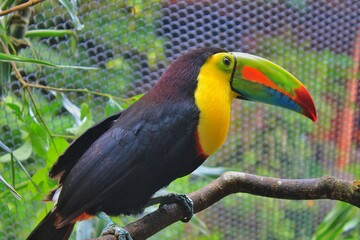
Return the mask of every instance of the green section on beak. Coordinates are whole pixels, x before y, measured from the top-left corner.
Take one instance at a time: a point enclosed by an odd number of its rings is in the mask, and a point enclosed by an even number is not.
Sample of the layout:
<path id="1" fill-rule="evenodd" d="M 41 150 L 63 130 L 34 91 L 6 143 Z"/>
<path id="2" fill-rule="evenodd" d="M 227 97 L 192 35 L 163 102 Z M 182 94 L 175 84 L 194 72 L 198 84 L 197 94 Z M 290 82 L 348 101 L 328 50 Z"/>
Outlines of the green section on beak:
<path id="1" fill-rule="evenodd" d="M 286 70 L 272 62 L 260 57 L 244 53 L 234 52 L 232 53 L 236 60 L 236 67 L 231 84 L 232 90 L 240 95 L 237 97 L 253 101 L 261 102 L 289 109 L 302 114 L 314 121 L 316 121 L 316 109 L 312 98 L 302 83 Z"/>

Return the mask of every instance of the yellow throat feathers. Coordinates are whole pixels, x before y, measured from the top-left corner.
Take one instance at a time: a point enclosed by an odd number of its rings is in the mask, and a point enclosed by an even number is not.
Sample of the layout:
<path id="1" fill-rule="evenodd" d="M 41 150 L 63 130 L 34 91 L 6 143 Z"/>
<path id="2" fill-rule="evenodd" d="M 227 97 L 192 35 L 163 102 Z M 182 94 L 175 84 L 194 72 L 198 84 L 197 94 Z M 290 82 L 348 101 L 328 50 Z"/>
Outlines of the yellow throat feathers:
<path id="1" fill-rule="evenodd" d="M 200 70 L 198 78 L 198 84 L 195 93 L 195 102 L 200 111 L 200 116 L 198 129 L 199 142 L 205 154 L 210 155 L 214 153 L 225 141 L 228 132 L 230 121 L 231 102 L 235 95 L 230 86 L 231 72 L 225 71 L 218 66 L 225 53 L 218 53 L 208 58 Z"/>

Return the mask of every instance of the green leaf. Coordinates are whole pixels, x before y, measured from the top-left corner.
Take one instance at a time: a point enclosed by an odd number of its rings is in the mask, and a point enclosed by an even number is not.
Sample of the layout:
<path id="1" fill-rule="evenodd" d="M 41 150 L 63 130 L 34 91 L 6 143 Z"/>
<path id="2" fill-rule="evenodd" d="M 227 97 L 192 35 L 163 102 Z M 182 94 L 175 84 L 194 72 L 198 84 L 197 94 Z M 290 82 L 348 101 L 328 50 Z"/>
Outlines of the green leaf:
<path id="1" fill-rule="evenodd" d="M 83 119 L 87 120 L 84 118 L 91 116 L 90 108 L 89 108 L 88 104 L 84 103 L 81 104 L 80 115 L 80 120 L 85 120 Z"/>
<path id="2" fill-rule="evenodd" d="M 2 176 L 0 173 L 0 181 L 8 188 L 15 198 L 19 200 L 21 197 L 13 187 L 9 184 L 7 182 Z"/>
<path id="3" fill-rule="evenodd" d="M 37 155 L 41 157 L 45 157 L 49 148 L 49 136 L 45 128 L 41 126 L 37 123 L 35 121 L 31 121 L 33 122 L 29 125 L 29 134 L 32 146 L 34 151 Z"/>
<path id="4" fill-rule="evenodd" d="M 72 53 L 74 53 L 76 49 L 76 43 L 77 41 L 76 34 L 74 31 L 70 30 L 63 30 L 45 29 L 40 29 L 36 30 L 29 30 L 25 33 L 25 37 L 30 37 L 28 38 L 37 37 L 43 38 L 52 37 L 61 37 L 66 35 L 70 35 L 71 36 L 70 40 Z"/>
<path id="5" fill-rule="evenodd" d="M 23 57 L 15 55 L 10 54 L 0 53 L 0 62 L 19 62 L 36 64 L 45 66 L 49 67 L 60 68 L 72 68 L 77 69 L 92 70 L 96 70 L 99 68 L 89 67 L 78 66 L 64 65 L 59 65 L 55 64 L 45 61 L 31 58 Z"/>
<path id="6" fill-rule="evenodd" d="M 128 100 L 128 101 L 122 103 L 121 105 L 122 109 L 126 109 L 127 108 L 137 101 L 143 96 L 145 95 L 143 94 L 139 94 L 135 96 L 134 96 L 129 99 Z"/>
<path id="7" fill-rule="evenodd" d="M 71 1 L 71 2 L 67 0 L 59 0 L 60 3 L 66 8 L 69 13 L 71 17 L 74 22 L 75 28 L 78 30 L 82 30 L 84 27 L 84 25 L 80 23 L 79 19 L 78 19 L 76 11 L 77 9 L 76 5 L 75 5 L 77 1 Z"/>
<path id="8" fill-rule="evenodd" d="M 58 158 L 60 156 L 58 155 L 63 153 L 69 145 L 69 144 L 65 139 L 61 138 L 54 138 L 53 141 L 54 144 L 51 144 L 48 153 L 47 151 L 47 156 L 46 163 L 47 167 L 51 167 L 55 162 Z M 55 147 L 54 145 L 55 143 Z"/>
<path id="9" fill-rule="evenodd" d="M 44 29 L 40 29 L 36 30 L 29 30 L 25 33 L 25 37 L 61 37 L 65 35 L 70 35 L 75 36 L 75 32 L 71 30 L 62 30 Z"/>
<path id="10" fill-rule="evenodd" d="M 347 226 L 347 224 L 353 220 L 357 213 L 357 209 L 349 204 L 338 202 L 336 206 L 331 210 L 320 225 L 319 225 L 312 238 L 314 240 L 320 240 L 339 239 L 342 234 Z"/>
<path id="11" fill-rule="evenodd" d="M 25 168 L 22 164 L 16 157 L 17 156 L 12 155 L 13 157 L 17 162 L 20 167 L 24 172 L 28 178 L 32 183 L 34 187 L 38 190 L 39 190 L 38 186 L 33 182 L 29 174 Z M 10 148 L 8 148 L 1 140 L 0 142 L 0 147 L 7 152 L 11 154 L 13 154 Z"/>
<path id="12" fill-rule="evenodd" d="M 8 153 L 12 153 L 11 149 L 9 148 L 0 140 L 0 148 L 1 148 Z"/>
<path id="13" fill-rule="evenodd" d="M 47 193 L 52 189 L 53 189 L 56 184 L 56 182 L 55 181 L 51 181 L 48 177 L 48 171 L 49 171 L 47 167 L 42 167 L 44 168 L 41 168 L 33 175 L 31 180 L 35 183 L 38 188 L 39 189 L 35 189 L 31 186 L 30 188 L 29 186 L 29 190 L 40 193 L 33 197 L 36 199 L 40 199 L 39 200 L 43 197 L 42 194 L 43 193 Z"/>
<path id="14" fill-rule="evenodd" d="M 16 184 L 14 188 L 18 191 L 22 190 L 28 187 L 28 186 L 30 182 L 28 179 L 27 181 L 21 182 L 23 183 Z M 7 195 L 11 193 L 10 191 L 10 193 L 6 191 L 2 192 L 0 194 L 0 199 L 4 199 Z"/>
<path id="15" fill-rule="evenodd" d="M 15 1 L 16 0 L 4 0 L 0 7 L 1 10 L 5 10 L 9 8 Z"/>
<path id="16" fill-rule="evenodd" d="M 4 63 L 0 63 L 0 78 L 1 76 L 0 83 L 0 94 L 2 90 L 5 89 L 5 85 L 10 81 L 11 71 L 11 65 L 8 63 L 2 62 Z"/>
<path id="17" fill-rule="evenodd" d="M 354 229 L 358 226 L 359 226 L 360 222 L 360 214 L 357 214 L 354 218 L 345 224 L 343 228 L 344 232 L 346 232 L 350 231 Z"/>
<path id="18" fill-rule="evenodd" d="M 61 99 L 63 105 L 66 110 L 72 115 L 75 120 L 76 124 L 79 125 L 81 124 L 80 113 L 80 109 L 67 98 L 65 94 L 61 93 L 62 94 L 58 94 L 55 96 L 59 96 Z"/>
<path id="19" fill-rule="evenodd" d="M 90 110 L 89 106 L 85 103 L 84 102 L 81 106 L 80 113 L 80 119 L 82 120 L 81 123 L 71 128 L 68 128 L 67 131 L 72 134 L 76 136 L 78 136 L 83 133 L 83 132 L 89 128 L 94 124 L 91 111 Z"/>
<path id="20" fill-rule="evenodd" d="M 30 141 L 28 139 L 25 143 L 11 153 L 8 153 L 0 157 L 0 162 L 4 163 L 12 161 L 11 160 L 11 154 L 13 154 L 19 161 L 23 161 L 28 159 L 31 156 L 32 152 L 32 146 Z"/>
<path id="21" fill-rule="evenodd" d="M 3 99 L 6 105 L 5 112 L 6 110 L 6 113 L 4 117 L 6 116 L 10 118 L 10 116 L 9 114 L 13 114 L 16 116 L 11 116 L 11 117 L 15 117 L 22 121 L 23 119 L 23 113 L 22 109 L 24 108 L 23 104 L 21 100 L 10 93 L 8 93 Z M 11 122 L 10 125 L 16 122 Z"/>
<path id="22" fill-rule="evenodd" d="M 122 110 L 124 109 L 112 98 L 110 98 L 106 105 L 104 110 L 107 117 L 108 116 L 112 115 Z"/>
<path id="23" fill-rule="evenodd" d="M 12 103 L 7 103 L 6 105 L 13 110 L 17 117 L 20 118 L 21 118 L 21 109 L 19 105 Z"/>

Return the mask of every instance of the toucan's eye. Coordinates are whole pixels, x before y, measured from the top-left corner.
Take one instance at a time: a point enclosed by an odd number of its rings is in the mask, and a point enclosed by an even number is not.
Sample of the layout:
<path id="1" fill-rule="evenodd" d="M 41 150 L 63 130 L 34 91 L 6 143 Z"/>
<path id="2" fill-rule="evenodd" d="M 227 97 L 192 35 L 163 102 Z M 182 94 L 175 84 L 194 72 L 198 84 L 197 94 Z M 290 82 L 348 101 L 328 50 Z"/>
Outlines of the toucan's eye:
<path id="1" fill-rule="evenodd" d="M 229 67 L 231 64 L 231 59 L 227 56 L 226 55 L 223 59 L 223 64 L 227 67 Z"/>

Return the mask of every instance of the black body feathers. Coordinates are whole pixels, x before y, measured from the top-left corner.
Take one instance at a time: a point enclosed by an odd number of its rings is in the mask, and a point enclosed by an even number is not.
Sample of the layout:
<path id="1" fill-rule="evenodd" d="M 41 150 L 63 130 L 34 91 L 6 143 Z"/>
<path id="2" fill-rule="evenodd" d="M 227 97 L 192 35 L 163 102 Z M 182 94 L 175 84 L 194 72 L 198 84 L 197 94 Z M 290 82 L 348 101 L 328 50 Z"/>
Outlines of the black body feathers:
<path id="1" fill-rule="evenodd" d="M 215 48 L 208 48 L 193 51 L 179 58 L 172 64 L 153 88 L 139 100 L 127 109 L 122 112 L 108 118 L 91 128 L 71 144 L 51 170 L 50 177 L 58 178 L 62 189 L 56 206 L 57 218 L 56 225 L 54 214 L 49 214 L 36 229 L 35 232 L 49 232 L 54 229 L 54 224 L 65 233 L 72 230 L 71 222 L 80 215 L 84 213 L 93 214 L 102 211 L 110 215 L 129 214 L 141 212 L 148 201 L 155 192 L 166 186 L 176 178 L 189 174 L 199 166 L 205 159 L 198 150 L 197 135 L 197 127 L 199 119 L 199 110 L 195 104 L 194 93 L 197 86 L 197 77 L 201 67 L 210 55 L 226 50 Z"/>

